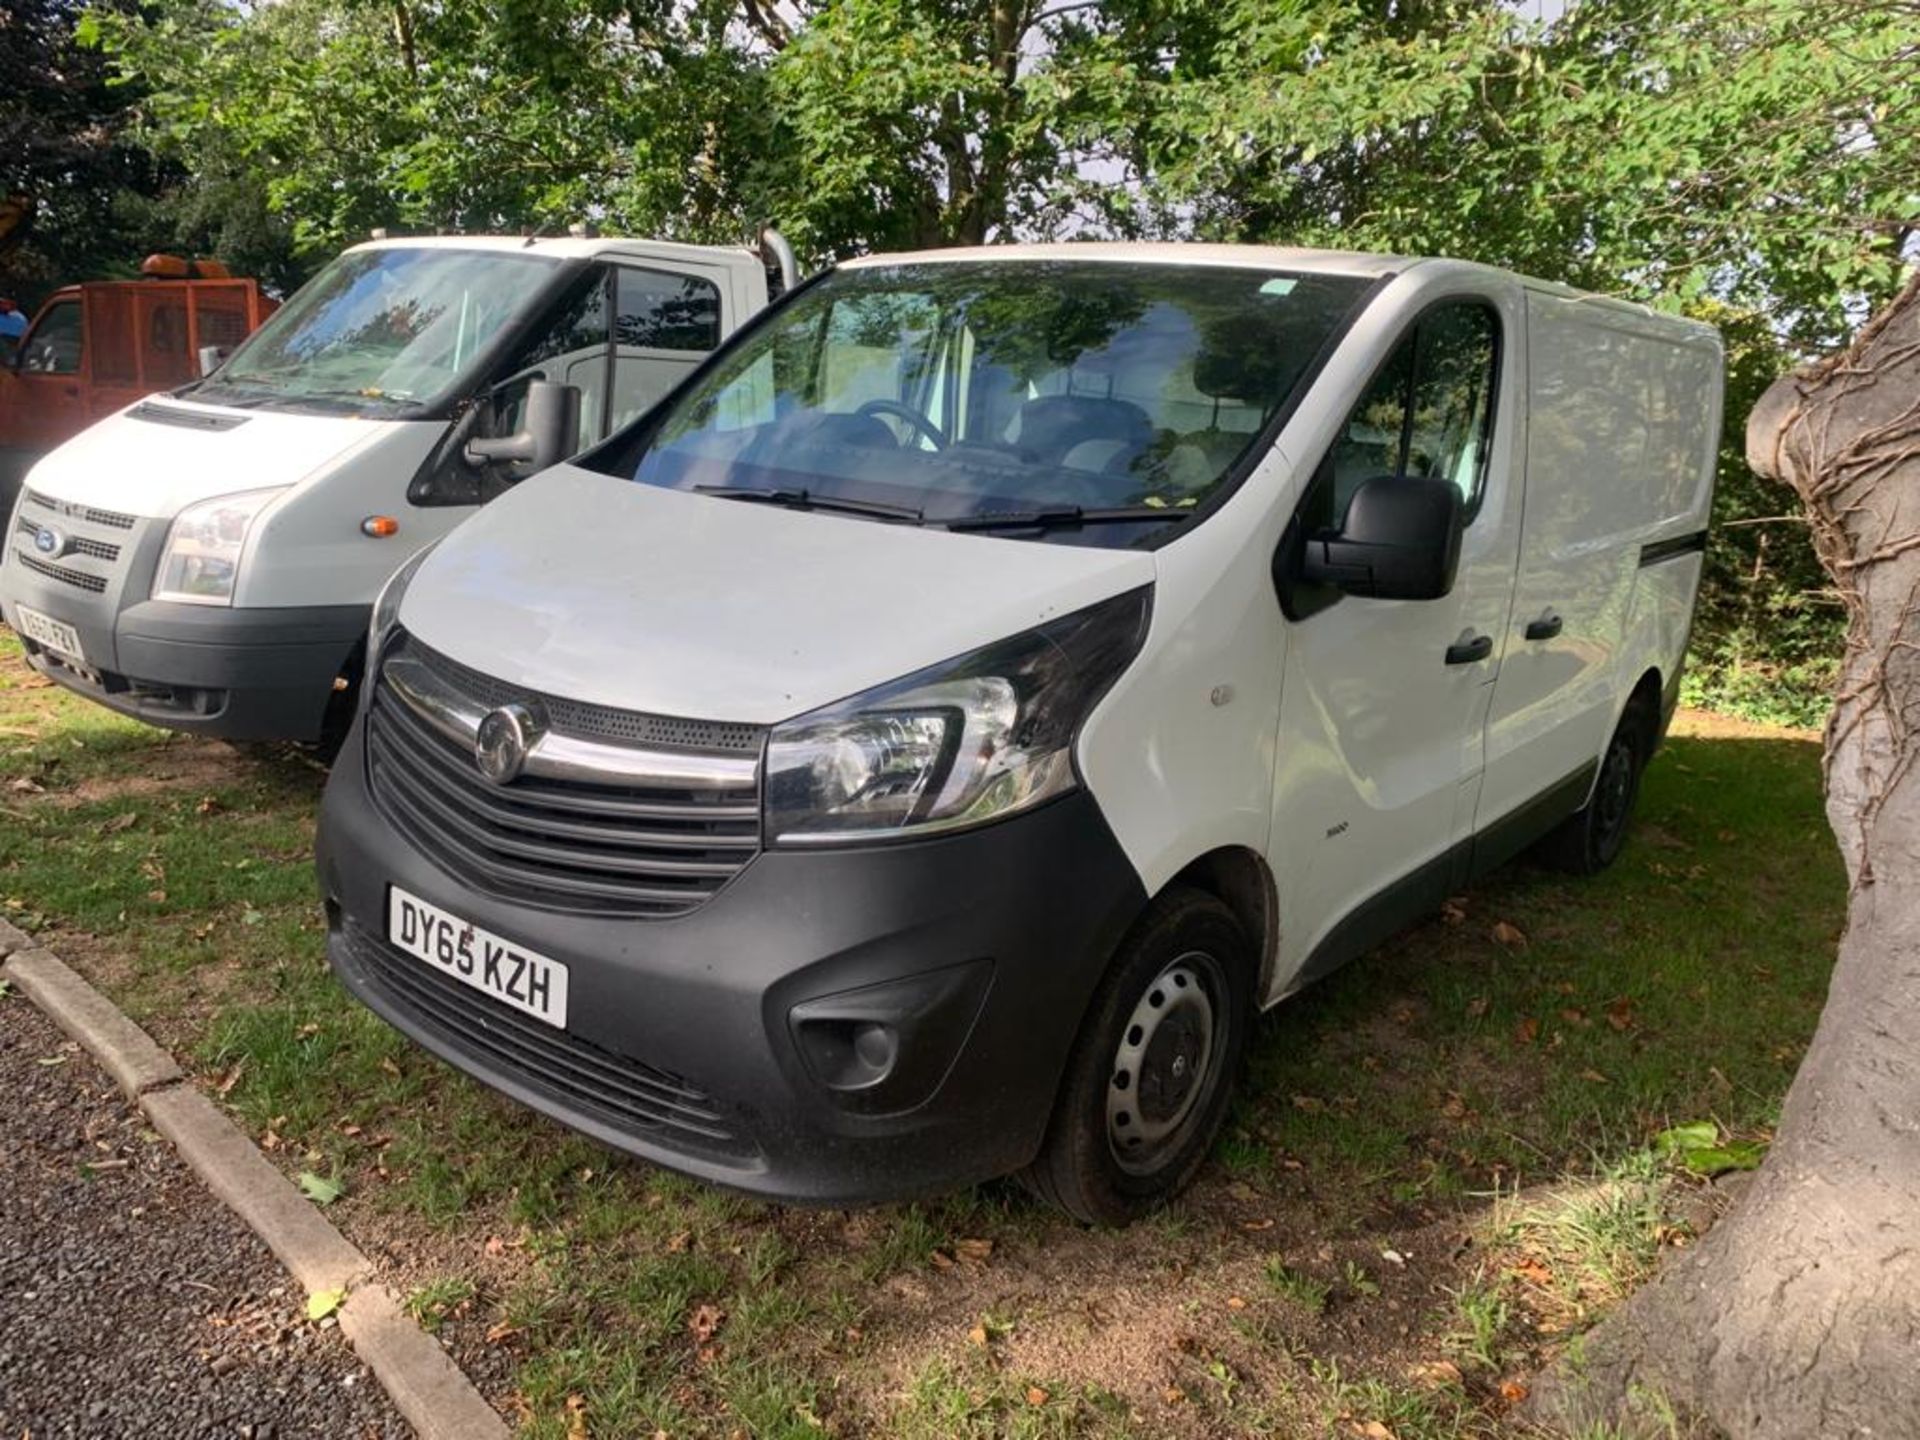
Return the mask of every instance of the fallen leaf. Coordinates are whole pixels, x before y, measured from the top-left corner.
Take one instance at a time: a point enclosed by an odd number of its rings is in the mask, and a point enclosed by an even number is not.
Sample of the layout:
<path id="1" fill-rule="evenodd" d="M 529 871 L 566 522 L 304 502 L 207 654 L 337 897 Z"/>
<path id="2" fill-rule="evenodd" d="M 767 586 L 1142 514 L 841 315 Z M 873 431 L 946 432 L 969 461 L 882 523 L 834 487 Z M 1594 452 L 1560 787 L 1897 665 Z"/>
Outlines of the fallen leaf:
<path id="1" fill-rule="evenodd" d="M 1467 914 L 1465 900 L 1461 897 L 1453 897 L 1444 901 L 1441 910 L 1442 920 L 1449 925 L 1459 925 L 1465 922 Z"/>
<path id="2" fill-rule="evenodd" d="M 245 1069 L 247 1057 L 243 1056 L 220 1078 L 216 1085 L 216 1091 L 221 1097 L 231 1093 Z"/>
<path id="3" fill-rule="evenodd" d="M 1297 1109 L 1309 1113 L 1318 1113 L 1326 1110 L 1325 1102 L 1315 1097 L 1298 1094 L 1291 1096 L 1293 1106 Z"/>
<path id="4" fill-rule="evenodd" d="M 566 1399 L 564 1408 L 567 1416 L 567 1440 L 589 1440 L 589 1432 L 586 1421 L 586 1402 L 584 1396 L 577 1394 L 569 1394 Z"/>
<path id="5" fill-rule="evenodd" d="M 138 817 L 136 813 L 129 811 L 116 815 L 104 823 L 101 827 L 101 832 L 105 834 L 117 833 L 127 829 L 137 822 Z"/>
<path id="6" fill-rule="evenodd" d="M 1590 1023 L 1584 1012 L 1574 1007 L 1564 1007 L 1559 1013 L 1561 1019 L 1567 1023 L 1577 1026 L 1584 1027 Z"/>
<path id="7" fill-rule="evenodd" d="M 1185 1401 L 1187 1397 L 1185 1391 L 1178 1386 L 1168 1386 L 1163 1392 L 1163 1401 L 1169 1405 L 1176 1405 Z"/>
<path id="8" fill-rule="evenodd" d="M 1242 1222 L 1240 1228 L 1246 1231 L 1255 1232 L 1263 1232 L 1274 1228 L 1276 1223 L 1272 1218 Z M 1297 1161 L 1292 1168 L 1297 1168 Z"/>
<path id="9" fill-rule="evenodd" d="M 688 1322 L 689 1331 L 697 1342 L 704 1345 L 713 1338 L 725 1322 L 726 1313 L 715 1305 L 708 1303 L 697 1306 Z"/>
<path id="10" fill-rule="evenodd" d="M 1617 1032 L 1623 1032 L 1632 1027 L 1634 1020 L 1632 998 L 1623 996 L 1611 1001 L 1605 1009 L 1605 1018 L 1608 1025 Z"/>
<path id="11" fill-rule="evenodd" d="M 953 1269 L 956 1261 L 944 1251 L 937 1248 L 930 1252 L 929 1259 L 934 1268 L 944 1271 Z"/>
<path id="12" fill-rule="evenodd" d="M 1485 996 L 1476 996 L 1469 1001 L 1466 1007 L 1466 1014 L 1472 1018 L 1479 1018 L 1485 1015 L 1489 1007 L 1489 999 Z"/>
<path id="13" fill-rule="evenodd" d="M 304 1170 L 297 1175 L 297 1183 L 302 1192 L 317 1205 L 325 1207 L 344 1195 L 345 1185 L 336 1179 L 321 1176 L 312 1171 Z"/>
<path id="14" fill-rule="evenodd" d="M 507 1247 L 505 1241 L 497 1235 L 488 1237 L 484 1244 L 484 1253 L 492 1258 L 502 1255 Z"/>
<path id="15" fill-rule="evenodd" d="M 500 1344 L 522 1333 L 522 1328 L 502 1321 L 489 1327 L 485 1335 L 486 1342 L 490 1344 Z"/>
<path id="16" fill-rule="evenodd" d="M 1525 1384 L 1515 1380 L 1502 1381 L 1499 1387 L 1499 1392 L 1502 1398 L 1510 1404 L 1517 1404 L 1525 1400 L 1529 1394 L 1529 1389 Z"/>
<path id="17" fill-rule="evenodd" d="M 398 1078 L 402 1073 L 397 1063 L 390 1057 L 382 1057 L 379 1063 L 379 1067 L 383 1072 Z"/>
<path id="18" fill-rule="evenodd" d="M 1599 1071 L 1589 1068 L 1579 1072 L 1579 1078 L 1592 1084 L 1610 1084 L 1609 1078 Z"/>
<path id="19" fill-rule="evenodd" d="M 1508 949 L 1521 949 L 1527 946 L 1527 937 L 1519 928 L 1503 920 L 1495 923 L 1490 933 L 1491 937 L 1495 942 Z"/>
<path id="20" fill-rule="evenodd" d="M 990 1239 L 973 1239 L 963 1238 L 954 1242 L 954 1249 L 958 1258 L 976 1263 L 985 1263 L 992 1253 L 994 1242 Z"/>
<path id="21" fill-rule="evenodd" d="M 224 804 L 216 797 L 212 795 L 207 795 L 200 798 L 195 807 L 195 812 L 202 816 L 209 816 L 219 813 L 225 809 Z"/>
<path id="22" fill-rule="evenodd" d="M 1235 1295 L 1229 1297 L 1226 1301 L 1227 1308 L 1237 1311 L 1245 1309 L 1247 1302 L 1243 1297 Z"/>
<path id="23" fill-rule="evenodd" d="M 979 1349 L 987 1346 L 989 1341 L 988 1332 L 984 1325 L 977 1324 L 968 1331 L 968 1342 Z"/>
<path id="24" fill-rule="evenodd" d="M 1383 1423 L 1376 1420 L 1372 1420 L 1354 1426 L 1354 1433 L 1364 1437 L 1368 1440 L 1397 1440 L 1396 1434 Z"/>
<path id="25" fill-rule="evenodd" d="M 665 1248 L 668 1253 L 682 1253 L 687 1251 L 691 1248 L 693 1241 L 693 1233 L 689 1230 L 682 1230 L 669 1239 Z"/>
<path id="26" fill-rule="evenodd" d="M 1038 1407 L 1045 1406 L 1050 1398 L 1049 1392 L 1037 1386 L 1030 1386 L 1026 1391 L 1025 1397 L 1029 1406 Z"/>
<path id="27" fill-rule="evenodd" d="M 1539 1029 L 1539 1022 L 1537 1018 L 1529 1016 L 1520 1020 L 1515 1028 L 1515 1042 L 1526 1047 L 1535 1043 Z"/>
<path id="28" fill-rule="evenodd" d="M 35 794 L 44 792 L 45 787 L 29 777 L 22 776 L 16 778 L 9 782 L 9 790 L 18 793 L 26 793 Z"/>
<path id="29" fill-rule="evenodd" d="M 1417 1383 L 1428 1388 L 1440 1388 L 1462 1384 L 1462 1372 L 1455 1363 L 1444 1360 L 1416 1363 L 1409 1367 L 1409 1376 Z"/>
<path id="30" fill-rule="evenodd" d="M 1540 1260 L 1531 1256 L 1524 1256 L 1509 1267 L 1510 1273 L 1538 1287 L 1545 1288 L 1549 1286 L 1553 1278 L 1552 1271 Z"/>
<path id="31" fill-rule="evenodd" d="M 306 1309 L 307 1318 L 312 1322 L 323 1320 L 337 1311 L 344 1300 L 346 1293 L 344 1287 L 313 1292 L 307 1300 Z"/>
<path id="32" fill-rule="evenodd" d="M 1386 1249 L 1381 1252 L 1381 1258 L 1396 1267 L 1404 1267 L 1407 1262 L 1405 1256 L 1396 1250 L 1392 1249 Z"/>

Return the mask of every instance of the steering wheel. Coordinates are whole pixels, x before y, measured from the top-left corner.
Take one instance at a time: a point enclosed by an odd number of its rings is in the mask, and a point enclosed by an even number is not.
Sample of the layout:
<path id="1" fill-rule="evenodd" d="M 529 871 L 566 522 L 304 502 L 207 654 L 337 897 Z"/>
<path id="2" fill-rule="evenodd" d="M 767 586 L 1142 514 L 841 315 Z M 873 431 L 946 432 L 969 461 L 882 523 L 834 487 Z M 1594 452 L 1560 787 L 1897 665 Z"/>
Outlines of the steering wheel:
<path id="1" fill-rule="evenodd" d="M 862 416 L 889 415 L 905 421 L 913 431 L 930 440 L 937 451 L 947 448 L 948 440 L 944 432 L 922 413 L 902 403 L 885 399 L 873 399 L 859 406 L 855 413 Z"/>

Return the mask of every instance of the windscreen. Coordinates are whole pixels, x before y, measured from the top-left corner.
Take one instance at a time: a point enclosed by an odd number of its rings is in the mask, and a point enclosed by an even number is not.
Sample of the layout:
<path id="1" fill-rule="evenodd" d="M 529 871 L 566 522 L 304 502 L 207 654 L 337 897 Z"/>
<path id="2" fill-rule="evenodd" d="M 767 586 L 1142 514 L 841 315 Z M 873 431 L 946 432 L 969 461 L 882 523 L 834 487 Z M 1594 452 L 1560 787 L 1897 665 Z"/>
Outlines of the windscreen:
<path id="1" fill-rule="evenodd" d="M 914 264 L 840 271 L 807 290 L 749 333 L 657 420 L 633 477 L 642 483 L 830 508 L 864 508 L 926 523 L 1091 544 L 1124 545 L 1183 519 L 1224 483 L 1344 324 L 1366 284 L 1355 278 L 1200 265 L 1012 260 Z"/>
<path id="2" fill-rule="evenodd" d="M 366 249 L 341 255 L 274 314 L 196 394 L 222 403 L 322 402 L 326 409 L 386 410 L 433 402 L 463 380 L 494 338 L 540 294 L 558 263 L 549 258 L 498 252 L 424 247 Z"/>

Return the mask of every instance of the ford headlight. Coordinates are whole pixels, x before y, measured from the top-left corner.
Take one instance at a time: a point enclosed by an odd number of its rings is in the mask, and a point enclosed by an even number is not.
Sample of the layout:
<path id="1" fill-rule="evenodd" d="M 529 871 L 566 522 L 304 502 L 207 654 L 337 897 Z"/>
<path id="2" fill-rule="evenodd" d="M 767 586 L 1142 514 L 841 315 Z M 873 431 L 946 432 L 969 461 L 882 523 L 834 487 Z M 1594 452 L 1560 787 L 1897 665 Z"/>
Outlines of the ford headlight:
<path id="1" fill-rule="evenodd" d="M 151 591 L 154 599 L 209 605 L 231 605 L 246 540 L 258 515 L 286 489 L 281 487 L 223 496 L 186 507 L 174 518 Z"/>
<path id="2" fill-rule="evenodd" d="M 1151 590 L 1142 587 L 1032 630 L 784 723 L 770 735 L 766 764 L 766 833 L 770 843 L 806 844 L 914 837 L 975 826 L 1030 808 L 1075 786 L 1071 747 L 1081 723 L 1136 654 L 1146 634 Z"/>
<path id="3" fill-rule="evenodd" d="M 412 579 L 438 542 L 438 540 L 421 548 L 405 561 L 383 586 L 372 608 L 363 673 L 370 681 L 376 674 L 380 654 L 396 625 L 402 599 Z"/>

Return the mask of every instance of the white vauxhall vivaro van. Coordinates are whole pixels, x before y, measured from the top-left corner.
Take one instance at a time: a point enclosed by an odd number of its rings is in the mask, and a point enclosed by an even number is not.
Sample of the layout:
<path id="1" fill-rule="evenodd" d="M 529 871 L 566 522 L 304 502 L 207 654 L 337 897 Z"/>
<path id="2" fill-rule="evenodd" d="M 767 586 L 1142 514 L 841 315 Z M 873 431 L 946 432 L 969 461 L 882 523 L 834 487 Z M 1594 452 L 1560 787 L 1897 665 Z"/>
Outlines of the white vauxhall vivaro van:
<path id="1" fill-rule="evenodd" d="M 0 551 L 0 605 L 36 669 L 71 689 L 144 721 L 231 739 L 327 740 L 349 719 L 370 605 L 399 563 L 515 481 L 616 430 L 666 393 L 792 275 L 791 253 L 771 231 L 762 242 L 778 266 L 747 250 L 607 238 L 434 237 L 375 241 L 344 252 L 205 379 L 130 406 L 53 451 L 28 474 Z"/>
<path id="2" fill-rule="evenodd" d="M 1081 245 L 884 256 L 841 265 L 755 319 L 644 421 L 522 486 L 399 571 L 374 607 L 365 698 L 325 796 L 318 857 L 333 965 L 354 994 L 425 1046 L 524 1102 L 664 1166 L 765 1195 L 833 1204 L 912 1195 L 1017 1170 L 1075 1216 L 1122 1223 L 1184 1185 L 1216 1136 L 1254 1016 L 1531 843 L 1584 872 L 1610 862 L 1675 698 L 1701 566 L 1720 426 L 1722 349 L 1709 328 L 1467 263 L 1261 248 Z"/>

